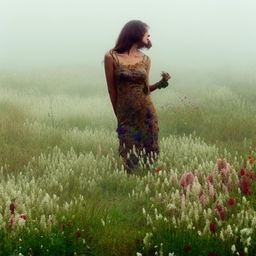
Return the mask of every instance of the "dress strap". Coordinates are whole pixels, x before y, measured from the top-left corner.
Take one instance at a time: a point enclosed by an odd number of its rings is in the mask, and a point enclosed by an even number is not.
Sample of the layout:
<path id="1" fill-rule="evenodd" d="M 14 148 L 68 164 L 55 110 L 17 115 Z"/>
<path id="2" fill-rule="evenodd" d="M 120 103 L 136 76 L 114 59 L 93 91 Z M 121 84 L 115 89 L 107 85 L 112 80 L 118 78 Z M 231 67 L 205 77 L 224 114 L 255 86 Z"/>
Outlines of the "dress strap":
<path id="1" fill-rule="evenodd" d="M 144 54 L 142 60 L 143 63 L 147 58 L 146 54 Z"/>
<path id="2" fill-rule="evenodd" d="M 110 50 L 110 53 L 115 62 L 117 62 L 119 65 L 119 62 L 118 57 L 117 57 L 115 52 L 112 50 Z"/>

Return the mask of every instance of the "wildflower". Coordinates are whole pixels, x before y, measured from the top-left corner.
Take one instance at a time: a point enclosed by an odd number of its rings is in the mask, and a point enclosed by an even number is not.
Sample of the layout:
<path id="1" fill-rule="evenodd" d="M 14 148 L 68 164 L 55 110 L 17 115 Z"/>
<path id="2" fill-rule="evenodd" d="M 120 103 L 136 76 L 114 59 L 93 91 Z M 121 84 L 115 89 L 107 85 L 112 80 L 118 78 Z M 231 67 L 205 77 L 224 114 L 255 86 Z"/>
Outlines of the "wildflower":
<path id="1" fill-rule="evenodd" d="M 185 186 L 192 185 L 194 180 L 194 176 L 192 172 L 186 172 L 188 173 L 184 173 L 181 178 L 179 182 L 180 185 L 184 187 Z"/>
<path id="2" fill-rule="evenodd" d="M 226 184 L 228 182 L 230 171 L 230 166 L 225 159 L 218 159 L 216 164 L 215 166 L 215 170 L 217 170 L 221 176 L 221 181 Z"/>
<path id="3" fill-rule="evenodd" d="M 214 181 L 213 176 L 210 172 L 207 177 L 207 181 L 211 183 L 212 185 Z"/>
<path id="4" fill-rule="evenodd" d="M 215 209 L 215 211 L 219 217 L 223 220 L 225 216 L 225 211 L 223 206 L 221 205 L 217 205 Z"/>
<path id="5" fill-rule="evenodd" d="M 199 199 L 202 205 L 206 205 L 205 204 L 206 199 L 204 194 L 202 191 L 199 196 Z"/>
<path id="6" fill-rule="evenodd" d="M 243 168 L 241 168 L 240 171 L 240 173 L 242 176 L 246 174 L 246 170 Z"/>
<path id="7" fill-rule="evenodd" d="M 252 159 L 252 156 L 250 155 L 248 155 L 247 159 L 248 157 L 248 160 Z"/>
<path id="8" fill-rule="evenodd" d="M 247 178 L 246 180 L 246 176 L 242 176 L 238 183 L 238 185 L 243 193 L 247 195 L 250 194 L 251 194 L 251 189 L 249 187 L 249 183 Z"/>
<path id="9" fill-rule="evenodd" d="M 183 247 L 184 252 L 185 251 L 189 251 L 191 248 L 191 246 L 187 244 L 186 243 Z"/>
<path id="10" fill-rule="evenodd" d="M 218 159 L 216 164 L 215 167 L 220 171 L 224 169 L 228 170 L 229 169 L 229 165 L 225 159 Z"/>
<path id="11" fill-rule="evenodd" d="M 23 218 L 24 220 L 28 217 L 25 215 L 20 215 L 19 218 Z"/>
<path id="12" fill-rule="evenodd" d="M 237 252 L 236 251 L 236 247 L 234 243 L 231 247 L 232 254 L 233 253 Z"/>
<path id="13" fill-rule="evenodd" d="M 160 172 L 161 168 L 159 167 L 157 167 L 155 168 L 156 172 Z"/>
<path id="14" fill-rule="evenodd" d="M 76 235 L 77 238 L 81 237 L 81 233 L 82 232 L 78 231 L 77 230 Z"/>
<path id="15" fill-rule="evenodd" d="M 72 220 L 69 220 L 67 223 L 67 224 L 72 225 L 73 224 Z"/>
<path id="16" fill-rule="evenodd" d="M 251 170 L 251 172 L 247 172 L 245 175 L 250 179 L 253 180 L 254 178 L 254 174 Z"/>
<path id="17" fill-rule="evenodd" d="M 13 215 L 15 207 L 15 206 L 13 202 L 11 202 L 9 206 L 10 210 Z"/>
<path id="18" fill-rule="evenodd" d="M 229 181 L 226 185 L 228 191 L 232 190 L 231 189 L 231 185 Z"/>
<path id="19" fill-rule="evenodd" d="M 231 206 L 235 204 L 235 199 L 233 198 L 229 198 L 228 200 L 228 204 Z"/>
<path id="20" fill-rule="evenodd" d="M 208 256 L 216 256 L 218 255 L 214 252 L 210 251 L 208 252 Z"/>
<path id="21" fill-rule="evenodd" d="M 210 223 L 209 226 L 211 232 L 214 233 L 216 232 L 215 225 L 214 223 Z"/>
<path id="22" fill-rule="evenodd" d="M 254 162 L 253 158 L 252 160 L 251 158 L 249 161 L 250 164 L 253 164 Z"/>

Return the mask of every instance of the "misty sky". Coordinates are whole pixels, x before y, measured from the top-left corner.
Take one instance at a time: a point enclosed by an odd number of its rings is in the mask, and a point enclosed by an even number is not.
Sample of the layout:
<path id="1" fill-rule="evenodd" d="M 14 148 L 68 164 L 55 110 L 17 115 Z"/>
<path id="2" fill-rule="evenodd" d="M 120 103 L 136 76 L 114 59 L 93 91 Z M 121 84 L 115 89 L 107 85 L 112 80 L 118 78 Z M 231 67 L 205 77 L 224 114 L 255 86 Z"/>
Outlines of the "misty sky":
<path id="1" fill-rule="evenodd" d="M 119 33 L 125 23 L 133 19 L 139 19 L 148 24 L 150 37 L 153 47 L 149 50 L 142 50 L 151 57 L 153 67 L 161 64 L 160 70 L 175 67 L 200 67 L 223 66 L 239 68 L 254 67 L 256 63 L 256 34 L 255 30 L 256 18 L 256 1 L 252 0 L 162 0 L 155 1 L 145 0 L 131 0 L 127 1 L 109 0 L 94 0 L 0 0 L 0 50 L 1 54 L 0 69 L 42 66 L 50 66 L 58 64 L 66 66 L 79 64 L 102 68 L 102 62 L 105 52 L 114 46 Z"/>

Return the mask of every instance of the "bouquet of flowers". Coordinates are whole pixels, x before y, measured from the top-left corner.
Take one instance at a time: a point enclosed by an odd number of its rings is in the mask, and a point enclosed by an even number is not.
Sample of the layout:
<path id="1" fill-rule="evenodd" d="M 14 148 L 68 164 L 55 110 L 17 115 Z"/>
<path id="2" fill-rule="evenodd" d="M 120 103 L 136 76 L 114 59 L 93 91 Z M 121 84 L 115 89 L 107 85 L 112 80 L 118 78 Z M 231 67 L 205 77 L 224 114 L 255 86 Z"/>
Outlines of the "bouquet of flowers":
<path id="1" fill-rule="evenodd" d="M 161 74 L 162 78 L 158 83 L 157 81 L 157 87 L 158 89 L 165 88 L 168 86 L 167 75 L 166 71 L 165 73 L 163 70 Z"/>

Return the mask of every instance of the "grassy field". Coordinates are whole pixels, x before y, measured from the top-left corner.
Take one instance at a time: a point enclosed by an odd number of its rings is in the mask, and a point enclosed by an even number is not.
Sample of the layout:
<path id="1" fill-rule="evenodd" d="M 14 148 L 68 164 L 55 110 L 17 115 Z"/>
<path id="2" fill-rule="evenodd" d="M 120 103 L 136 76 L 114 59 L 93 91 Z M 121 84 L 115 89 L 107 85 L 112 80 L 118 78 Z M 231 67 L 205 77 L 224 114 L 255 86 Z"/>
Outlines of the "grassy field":
<path id="1" fill-rule="evenodd" d="M 255 255 L 256 245 L 256 201 L 254 197 L 256 192 L 254 180 L 256 149 L 256 93 L 254 81 L 240 77 L 215 81 L 212 77 L 200 82 L 174 80 L 167 89 L 152 92 L 151 97 L 158 113 L 160 130 L 159 136 L 160 152 L 159 159 L 149 168 L 139 166 L 135 175 L 128 175 L 124 172 L 121 160 L 118 155 L 118 139 L 115 131 L 117 123 L 114 116 L 105 84 L 99 86 L 84 84 L 84 77 L 76 73 L 60 71 L 50 73 L 40 72 L 29 74 L 8 72 L 0 74 L 0 170 L 1 174 L 0 189 L 0 255 L 102 255 L 106 256 L 175 255 Z"/>

